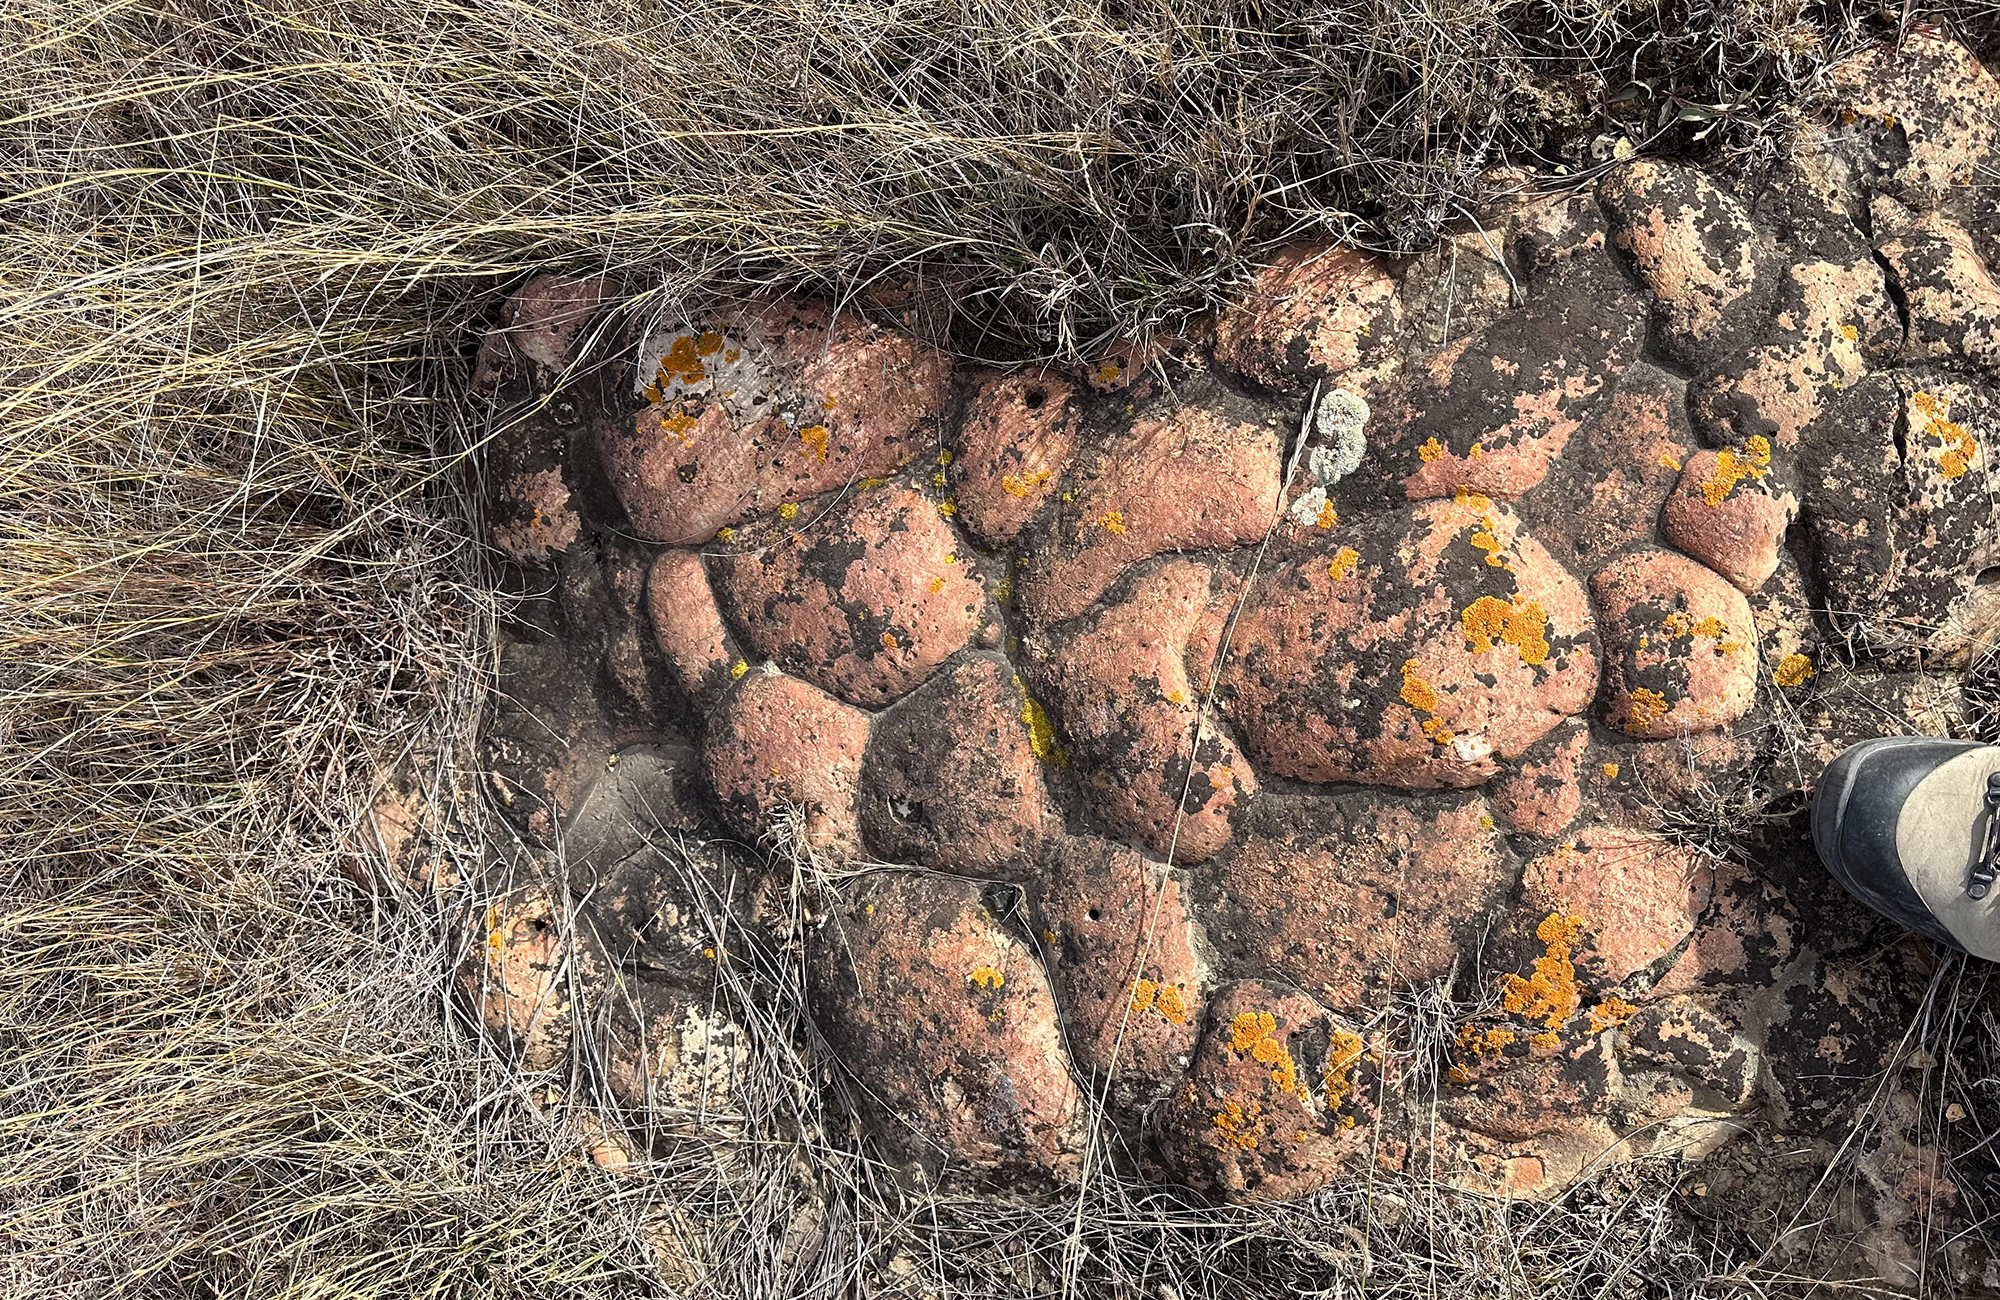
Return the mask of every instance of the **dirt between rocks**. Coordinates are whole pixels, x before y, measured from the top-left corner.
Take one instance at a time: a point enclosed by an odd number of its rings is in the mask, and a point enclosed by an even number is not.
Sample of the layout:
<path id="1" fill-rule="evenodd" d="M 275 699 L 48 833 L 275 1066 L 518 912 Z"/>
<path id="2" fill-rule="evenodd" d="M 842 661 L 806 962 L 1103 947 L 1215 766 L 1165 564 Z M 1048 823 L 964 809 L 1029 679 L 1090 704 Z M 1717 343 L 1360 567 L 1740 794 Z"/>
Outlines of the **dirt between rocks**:
<path id="1" fill-rule="evenodd" d="M 1865 1094 L 1922 1088 L 1923 1065 L 1888 1069 L 1932 960 L 1829 883 L 1790 812 L 1843 744 L 1882 731 L 1959 729 L 1958 678 L 1999 627 L 2000 222 L 1993 78 L 1958 45 L 1922 35 L 1843 69 L 1827 119 L 1766 173 L 1733 186 L 1668 162 L 1630 161 L 1576 194 L 1502 200 L 1430 255 L 1397 261 L 1313 245 L 1286 250 L 1218 320 L 1135 364 L 1130 348 L 1073 373 L 970 370 L 883 324 L 804 298 L 757 298 L 643 338 L 590 331 L 617 287 L 543 277 L 524 289 L 481 351 L 475 387 L 495 403 L 491 536 L 519 590 L 547 592 L 506 632 L 483 760 L 494 792 L 532 838 L 562 847 L 588 934 L 556 952 L 547 893 L 530 889 L 489 915 L 464 979 L 488 1020 L 545 1065 L 607 971 L 634 975 L 608 1077 L 626 1102 L 695 1096 L 740 1062 L 742 1031 L 708 1009 L 716 951 L 701 910 L 724 905 L 756 925 L 766 868 L 748 851 L 789 808 L 807 845 L 840 860 L 907 864 L 829 887 L 806 946 L 817 1026 L 871 1099 L 883 1149 L 952 1182 L 1027 1192 L 1072 1178 L 1094 1123 L 1134 1169 L 1231 1198 L 1289 1197 L 1378 1165 L 1534 1196 L 1640 1151 L 1709 1152 L 1742 1133 L 1836 1137 Z M 695 875 L 661 871 L 649 835 L 694 845 Z M 1882 1176 L 1876 1216 L 1889 1222 L 1920 1181 Z M 1893 1163 L 1921 1165 L 1918 1139 L 1891 1132 Z M 1954 1192 L 1928 1181 L 1924 1215 L 1951 1214 Z M 1447 1030 L 1412 1007 L 1455 1007 Z"/>

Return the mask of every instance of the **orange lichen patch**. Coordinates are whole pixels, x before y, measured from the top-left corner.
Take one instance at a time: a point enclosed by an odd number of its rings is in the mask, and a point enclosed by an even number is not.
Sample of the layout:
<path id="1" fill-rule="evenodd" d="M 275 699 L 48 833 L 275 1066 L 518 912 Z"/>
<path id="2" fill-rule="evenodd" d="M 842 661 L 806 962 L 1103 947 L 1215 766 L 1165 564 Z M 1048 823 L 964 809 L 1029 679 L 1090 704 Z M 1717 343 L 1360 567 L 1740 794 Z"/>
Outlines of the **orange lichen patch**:
<path id="1" fill-rule="evenodd" d="M 1092 381 L 1100 385 L 1107 385 L 1117 382 L 1123 374 L 1122 367 L 1114 363 L 1105 362 L 1092 374 Z"/>
<path id="2" fill-rule="evenodd" d="M 657 419 L 658 427 L 672 439 L 681 442 L 684 446 L 691 441 L 690 432 L 698 423 L 697 418 L 678 408 L 674 411 L 661 414 Z"/>
<path id="3" fill-rule="evenodd" d="M 1096 521 L 1099 525 L 1115 535 L 1123 536 L 1127 531 L 1127 526 L 1124 521 L 1123 511 L 1112 510 L 1100 515 Z"/>
<path id="4" fill-rule="evenodd" d="M 1680 471 L 1683 465 L 1679 459 L 1670 454 L 1662 453 L 1658 459 L 1658 464 L 1662 467 L 1674 471 Z"/>
<path id="5" fill-rule="evenodd" d="M 1551 1031 L 1544 1031 L 1531 1036 L 1528 1041 L 1531 1047 L 1540 1051 L 1553 1051 L 1559 1047 L 1561 1041 L 1559 1035 Z"/>
<path id="6" fill-rule="evenodd" d="M 1625 712 L 1626 716 L 1620 724 L 1627 731 L 1640 731 L 1667 714 L 1669 708 L 1663 694 L 1650 688 L 1639 688 L 1630 692 Z"/>
<path id="7" fill-rule="evenodd" d="M 1158 983 L 1144 978 L 1135 981 L 1131 1003 L 1131 1013 L 1138 1016 L 1152 1010 L 1173 1025 L 1186 1022 L 1188 1010 L 1184 995 L 1178 986 Z"/>
<path id="8" fill-rule="evenodd" d="M 899 643 L 896 637 L 892 633 L 884 632 L 881 636 L 880 641 L 884 649 L 894 650 L 899 648 Z"/>
<path id="9" fill-rule="evenodd" d="M 1605 762 L 1600 766 L 1600 771 L 1605 778 L 1615 780 L 1622 770 L 1620 764 L 1613 762 Z"/>
<path id="10" fill-rule="evenodd" d="M 1768 476 L 1771 462 L 1771 446 L 1767 438 L 1759 435 L 1747 439 L 1742 450 L 1724 448 L 1718 452 L 1713 472 L 1700 485 L 1703 501 L 1710 507 L 1720 506 L 1743 481 L 1760 480 Z"/>
<path id="11" fill-rule="evenodd" d="M 1532 973 L 1526 977 L 1514 974 L 1503 975 L 1500 981 L 1502 1005 L 1506 1012 L 1542 1022 L 1549 1030 L 1559 1029 L 1575 1015 L 1583 1000 L 1571 958 L 1583 929 L 1582 917 L 1551 912 L 1538 927 L 1535 937 L 1546 946 L 1544 956 L 1534 959 Z"/>
<path id="12" fill-rule="evenodd" d="M 1413 658 L 1405 661 L 1402 666 L 1402 684 L 1399 694 L 1403 702 L 1411 707 L 1428 713 L 1436 710 L 1440 701 L 1435 688 L 1418 673 L 1418 661 Z"/>
<path id="13" fill-rule="evenodd" d="M 1549 616 L 1538 602 L 1506 602 L 1490 595 L 1478 598 L 1461 613 L 1462 632 L 1468 649 L 1475 653 L 1490 651 L 1502 643 L 1515 647 L 1522 661 L 1532 667 L 1545 663 L 1552 650 L 1547 639 Z"/>
<path id="14" fill-rule="evenodd" d="M 1434 436 L 1427 439 L 1418 449 L 1418 454 L 1422 462 L 1429 463 L 1443 457 L 1448 454 L 1446 447 Z"/>
<path id="15" fill-rule="evenodd" d="M 1031 750 L 1040 761 L 1062 769 L 1068 766 L 1067 756 L 1057 740 L 1052 722 L 1044 708 L 1023 690 L 1022 722 L 1028 728 Z M 1023 685 L 1017 675 L 1014 682 L 1018 689 Z"/>
<path id="16" fill-rule="evenodd" d="M 1461 484 L 1454 492 L 1453 501 L 1455 505 L 1483 512 L 1490 510 L 1492 503 L 1488 496 L 1470 490 Z M 1490 529 L 1493 522 L 1489 519 L 1484 520 L 1484 525 Z"/>
<path id="17" fill-rule="evenodd" d="M 1006 475 L 1001 478 L 1002 489 L 1009 495 L 1018 498 L 1024 498 L 1033 490 L 1044 487 L 1053 477 L 1052 471 L 1045 469 L 1039 469 L 1020 476 Z"/>
<path id="18" fill-rule="evenodd" d="M 1171 703 L 1178 705 L 1183 705 L 1187 703 L 1187 695 L 1177 687 L 1165 693 L 1165 698 Z"/>
<path id="19" fill-rule="evenodd" d="M 798 435 L 802 443 L 808 451 L 815 455 L 820 462 L 824 462 L 828 459 L 829 431 L 824 424 L 812 424 L 799 429 Z"/>
<path id="20" fill-rule="evenodd" d="M 980 966 L 969 972 L 968 979 L 971 984 L 988 991 L 996 991 L 1005 984 L 1004 974 L 999 969 L 989 966 Z"/>
<path id="21" fill-rule="evenodd" d="M 1588 1011 L 1589 1022 L 1592 1032 L 1600 1032 L 1623 1023 L 1639 1010 L 1635 1005 L 1616 994 L 1606 996 L 1598 1005 Z"/>
<path id="22" fill-rule="evenodd" d="M 1360 558 L 1359 552 L 1354 547 L 1343 547 L 1334 556 L 1328 567 L 1328 575 L 1336 581 L 1344 580 L 1356 567 Z"/>
<path id="23" fill-rule="evenodd" d="M 1815 674 L 1810 659 L 1803 654 L 1795 652 L 1787 656 L 1773 669 L 1772 676 L 1774 682 L 1780 687 L 1789 688 L 1797 687 Z"/>
<path id="24" fill-rule="evenodd" d="M 1327 1110 L 1334 1110 L 1346 1095 L 1351 1083 L 1352 1068 L 1364 1053 L 1365 1043 L 1359 1034 L 1337 1027 L 1331 1031 L 1324 1077 Z"/>
<path id="25" fill-rule="evenodd" d="M 945 584 L 945 579 L 941 578 L 934 578 L 928 586 L 928 590 L 930 594 L 935 594 L 941 591 Z"/>
<path id="26" fill-rule="evenodd" d="M 1961 424 L 1948 419 L 1946 407 L 1932 394 L 1920 391 L 1912 394 L 1911 403 L 1926 419 L 1921 434 L 1943 445 L 1937 458 L 1941 474 L 1948 479 L 1955 479 L 1964 475 L 1977 457 L 1978 447 L 1973 435 Z"/>
<path id="27" fill-rule="evenodd" d="M 1689 635 L 1706 637 L 1712 640 L 1719 640 L 1727 634 L 1727 626 L 1715 616 L 1707 616 L 1692 625 Z"/>
<path id="28" fill-rule="evenodd" d="M 720 349 L 720 335 L 710 332 L 699 337 L 681 335 L 675 339 L 658 365 L 659 385 L 663 388 L 672 382 L 699 383 L 707 378 L 707 370 L 702 358 Z M 711 339 L 716 340 L 715 346 L 704 349 L 701 345 Z"/>
<path id="29" fill-rule="evenodd" d="M 1507 561 L 1501 553 L 1503 545 L 1489 528 L 1481 528 L 1474 531 L 1469 539 L 1472 546 L 1484 553 L 1485 563 L 1492 567 L 1509 568 Z"/>
<path id="30" fill-rule="evenodd" d="M 1276 1019 L 1268 1012 L 1243 1012 L 1231 1020 L 1229 1046 L 1235 1052 L 1271 1069 L 1271 1082 L 1282 1090 L 1305 1098 L 1306 1094 L 1299 1080 L 1295 1061 L 1276 1036 Z"/>
<path id="31" fill-rule="evenodd" d="M 1262 1133 L 1261 1116 L 1261 1105 L 1253 1100 L 1247 1108 L 1232 1099 L 1225 1102 L 1222 1108 L 1212 1116 L 1212 1123 L 1221 1135 L 1224 1144 L 1242 1150 L 1254 1150 Z"/>
<path id="32" fill-rule="evenodd" d="M 1333 527 L 1339 522 L 1337 513 L 1331 501 L 1322 502 L 1320 510 L 1315 522 L 1316 527 L 1324 529 Z"/>
<path id="33" fill-rule="evenodd" d="M 1839 333 L 1844 340 L 1851 343 L 1857 341 L 1859 337 L 1859 328 L 1852 324 L 1843 324 L 1839 329 Z"/>

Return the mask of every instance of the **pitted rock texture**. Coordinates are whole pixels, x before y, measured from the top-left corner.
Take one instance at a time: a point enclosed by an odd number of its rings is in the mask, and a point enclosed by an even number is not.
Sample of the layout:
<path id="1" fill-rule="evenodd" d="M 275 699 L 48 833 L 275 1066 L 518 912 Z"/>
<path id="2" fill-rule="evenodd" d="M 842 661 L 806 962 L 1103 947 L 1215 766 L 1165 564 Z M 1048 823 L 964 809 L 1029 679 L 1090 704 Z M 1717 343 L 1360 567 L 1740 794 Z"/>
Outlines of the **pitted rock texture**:
<path id="1" fill-rule="evenodd" d="M 825 1071 L 893 1162 L 987 1193 L 1047 1191 L 1100 1157 L 1225 1198 L 1282 1198 L 1388 1167 L 1440 1174 L 1505 1195 L 1548 1195 L 1585 1170 L 1647 1151 L 1707 1152 L 1752 1122 L 1808 1145 L 1839 1129 L 1900 1042 L 1926 958 L 1829 881 L 1803 836 L 1802 797 L 1843 744 L 1886 730 L 1963 731 L 1954 673 L 2000 635 L 2000 544 L 1992 460 L 2000 451 L 2000 209 L 1971 188 L 1996 168 L 1992 78 L 1957 46 L 1920 32 L 1841 71 L 1830 111 L 1788 155 L 1740 181 L 1642 159 L 1565 194 L 1496 174 L 1497 201 L 1427 254 L 1397 260 L 1316 245 L 1277 250 L 1208 337 L 1123 342 L 1076 371 L 961 368 L 897 329 L 807 298 L 751 298 L 643 339 L 620 323 L 607 285 L 537 280 L 510 306 L 478 372 L 495 408 L 494 540 L 522 612 L 501 637 L 500 688 L 480 749 L 489 788 L 529 837 L 583 860 L 591 946 L 564 955 L 536 928 L 558 899 L 522 892 L 469 945 L 462 986 L 492 1032 L 552 1069 L 612 975 L 636 982 L 602 1061 L 616 1096 L 686 1098 L 742 1062 L 742 1028 L 707 1016 L 699 991 L 727 948 L 703 938 L 701 896 L 738 900 L 801 896 L 804 929 L 770 933 L 772 952 L 803 952 Z M 646 848 L 668 833 L 711 846 L 694 881 L 658 878 Z M 609 813 L 675 809 L 638 840 L 599 834 Z"/>

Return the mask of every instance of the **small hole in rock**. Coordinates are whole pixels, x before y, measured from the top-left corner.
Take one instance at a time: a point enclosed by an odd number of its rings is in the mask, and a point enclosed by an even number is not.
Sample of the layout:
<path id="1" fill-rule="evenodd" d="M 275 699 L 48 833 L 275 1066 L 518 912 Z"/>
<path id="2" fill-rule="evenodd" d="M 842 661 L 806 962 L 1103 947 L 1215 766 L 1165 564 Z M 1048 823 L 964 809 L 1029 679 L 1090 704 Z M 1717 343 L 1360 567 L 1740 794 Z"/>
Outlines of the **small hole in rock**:
<path id="1" fill-rule="evenodd" d="M 1038 409 L 1045 404 L 1048 396 L 1047 389 L 1036 387 L 1027 392 L 1024 399 L 1025 406 L 1031 410 Z"/>
<path id="2" fill-rule="evenodd" d="M 1089 908 L 1087 913 L 1089 920 L 1096 922 L 1102 919 L 1101 909 L 1094 907 Z"/>
<path id="3" fill-rule="evenodd" d="M 1975 578 L 1975 586 L 1982 588 L 2000 585 L 2000 566 L 1995 566 L 1980 571 Z"/>

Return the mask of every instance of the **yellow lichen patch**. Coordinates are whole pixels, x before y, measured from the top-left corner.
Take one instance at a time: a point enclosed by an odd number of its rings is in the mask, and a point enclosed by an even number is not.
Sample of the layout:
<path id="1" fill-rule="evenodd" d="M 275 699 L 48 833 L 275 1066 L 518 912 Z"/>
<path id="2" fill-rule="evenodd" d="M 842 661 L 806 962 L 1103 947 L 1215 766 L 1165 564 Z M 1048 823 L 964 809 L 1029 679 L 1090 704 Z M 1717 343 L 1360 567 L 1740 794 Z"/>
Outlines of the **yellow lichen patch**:
<path id="1" fill-rule="evenodd" d="M 1978 445 L 1972 434 L 1962 424 L 1949 420 L 1944 404 L 1932 394 L 1920 391 L 1913 394 L 1909 401 L 1927 420 L 1921 434 L 1943 445 L 1937 458 L 1942 476 L 1952 480 L 1963 476 L 1977 457 Z"/>
<path id="2" fill-rule="evenodd" d="M 1004 974 L 999 969 L 989 966 L 980 966 L 971 971 L 968 976 L 968 980 L 973 985 L 988 991 L 996 991 L 1005 984 Z"/>
<path id="3" fill-rule="evenodd" d="M 1351 1073 L 1354 1065 L 1362 1056 L 1365 1045 L 1360 1035 L 1337 1026 L 1331 1031 L 1324 1077 L 1326 1106 L 1329 1111 L 1337 1108 L 1346 1095 L 1351 1082 Z"/>
<path id="4" fill-rule="evenodd" d="M 954 500 L 946 499 L 938 503 L 937 508 L 940 515 L 948 519 L 954 517 L 958 511 Z"/>
<path id="5" fill-rule="evenodd" d="M 1360 557 L 1358 551 L 1352 547 L 1343 547 L 1334 556 L 1328 567 L 1328 575 L 1336 581 L 1344 580 L 1357 567 Z"/>
<path id="6" fill-rule="evenodd" d="M 1556 1033 L 1549 1031 L 1544 1031 L 1531 1036 L 1528 1041 L 1532 1048 L 1542 1051 L 1552 1051 L 1560 1047 L 1560 1038 Z"/>
<path id="7" fill-rule="evenodd" d="M 860 480 L 857 486 L 864 490 L 876 488 L 882 486 L 888 482 L 887 478 L 877 477 L 868 477 Z"/>
<path id="8" fill-rule="evenodd" d="M 1797 687 L 1815 674 L 1810 659 L 1803 654 L 1795 652 L 1787 656 L 1773 669 L 1772 676 L 1774 682 L 1780 687 L 1789 688 Z"/>
<path id="9" fill-rule="evenodd" d="M 1859 334 L 1858 327 L 1852 324 L 1844 324 L 1839 327 L 1840 336 L 1847 342 L 1854 342 L 1858 340 Z"/>
<path id="10" fill-rule="evenodd" d="M 948 449 L 941 449 L 936 459 L 939 466 L 949 466 L 954 461 L 954 453 Z"/>
<path id="11" fill-rule="evenodd" d="M 1052 472 L 1047 469 L 1040 469 L 1020 476 L 1008 475 L 1002 477 L 1001 486 L 1006 493 L 1017 498 L 1025 498 L 1030 491 L 1042 487 L 1048 483 L 1052 477 Z"/>
<path id="12" fill-rule="evenodd" d="M 1435 688 L 1418 673 L 1418 661 L 1413 658 L 1405 661 L 1401 667 L 1402 683 L 1399 695 L 1403 702 L 1412 708 L 1428 712 L 1435 712 L 1440 701 Z"/>
<path id="13" fill-rule="evenodd" d="M 1464 485 L 1456 487 L 1453 498 L 1453 504 L 1482 512 L 1490 510 L 1492 503 L 1490 498 L 1481 493 L 1473 492 Z M 1491 522 L 1487 519 L 1486 526 L 1491 527 Z"/>
<path id="14" fill-rule="evenodd" d="M 941 577 L 933 578 L 928 587 L 929 594 L 935 594 L 941 591 L 945 584 L 945 580 Z"/>
<path id="15" fill-rule="evenodd" d="M 781 518 L 788 521 L 795 519 L 799 512 L 799 505 L 794 502 L 784 502 L 779 508 L 778 512 Z"/>
<path id="16" fill-rule="evenodd" d="M 1422 462 L 1429 463 L 1449 454 L 1445 446 L 1433 435 L 1418 447 L 1418 454 Z"/>
<path id="17" fill-rule="evenodd" d="M 1469 447 L 1467 455 L 1467 459 L 1480 459 L 1486 454 L 1485 449 L 1480 443 L 1475 442 Z"/>
<path id="18" fill-rule="evenodd" d="M 1630 692 L 1622 725 L 1628 732 L 1643 729 L 1667 714 L 1668 706 L 1664 696 L 1656 690 L 1641 687 Z"/>
<path id="19" fill-rule="evenodd" d="M 1658 464 L 1664 468 L 1674 471 L 1678 471 L 1683 467 L 1679 459 L 1670 454 L 1662 453 L 1658 459 Z"/>
<path id="20" fill-rule="evenodd" d="M 1102 385 L 1106 385 L 1117 382 L 1123 374 L 1122 367 L 1114 363 L 1104 362 L 1094 373 L 1092 378 L 1095 383 Z"/>
<path id="21" fill-rule="evenodd" d="M 932 479 L 933 485 L 940 488 L 947 486 L 948 480 L 946 474 L 941 470 L 933 472 Z"/>
<path id="22" fill-rule="evenodd" d="M 1283 1091 L 1306 1097 L 1303 1085 L 1299 1081 L 1296 1064 L 1290 1053 L 1277 1038 L 1275 1017 L 1269 1012 L 1245 1012 L 1237 1015 L 1231 1020 L 1229 1045 L 1232 1051 L 1270 1068 L 1270 1081 Z"/>
<path id="23" fill-rule="evenodd" d="M 1212 1116 L 1213 1127 L 1220 1133 L 1223 1144 L 1241 1150 L 1254 1150 L 1262 1133 L 1261 1116 L 1261 1105 L 1253 1100 L 1247 1108 L 1232 1098 L 1225 1102 L 1222 1108 Z"/>
<path id="24" fill-rule="evenodd" d="M 1591 1032 L 1600 1032 L 1621 1024 L 1635 1014 L 1638 1007 L 1616 994 L 1606 996 L 1598 1005 L 1590 1009 L 1588 1013 Z"/>
<path id="25" fill-rule="evenodd" d="M 1712 640 L 1720 640 L 1727 632 L 1727 626 L 1714 616 L 1708 616 L 1697 622 L 1690 629 L 1692 635 L 1706 637 Z"/>
<path id="26" fill-rule="evenodd" d="M 1508 568 L 1507 562 L 1502 553 L 1502 543 L 1490 529 L 1490 526 L 1476 529 L 1468 540 L 1474 548 L 1483 552 L 1486 564 L 1493 567 Z"/>
<path id="27" fill-rule="evenodd" d="M 1531 666 L 1545 664 L 1552 650 L 1547 639 L 1548 615 L 1539 602 L 1511 603 L 1489 596 L 1480 596 L 1461 613 L 1462 632 L 1468 649 L 1476 653 L 1491 651 L 1501 644 L 1514 646 L 1522 661 Z"/>
<path id="28" fill-rule="evenodd" d="M 1178 688 L 1174 688 L 1165 693 L 1165 699 L 1169 702 L 1176 705 L 1184 705 L 1188 702 L 1186 694 Z"/>
<path id="29" fill-rule="evenodd" d="M 1603 776 L 1608 780 L 1615 780 L 1622 770 L 1620 764 L 1613 762 L 1606 762 L 1601 765 L 1600 770 Z"/>
<path id="30" fill-rule="evenodd" d="M 1003 575 L 992 584 L 991 592 L 995 599 L 1003 604 L 1011 600 L 1013 594 L 1014 584 L 1013 577 L 1010 573 Z"/>
<path id="31" fill-rule="evenodd" d="M 671 412 L 664 413 L 657 419 L 658 426 L 672 439 L 686 445 L 691 442 L 690 431 L 699 423 L 695 417 L 677 409 Z"/>
<path id="32" fill-rule="evenodd" d="M 731 666 L 730 673 L 732 680 L 740 680 L 748 671 L 748 664 L 742 660 L 738 660 Z"/>
<path id="33" fill-rule="evenodd" d="M 1127 531 L 1123 511 L 1113 510 L 1106 512 L 1098 517 L 1097 524 L 1113 534 L 1123 536 Z"/>
<path id="34" fill-rule="evenodd" d="M 734 527 L 725 526 L 717 531 L 716 535 L 716 539 L 726 544 L 732 542 L 736 535 Z"/>
<path id="35" fill-rule="evenodd" d="M 1134 983 L 1130 1005 L 1131 1014 L 1142 1014 L 1153 1007 L 1158 993 L 1158 984 L 1152 980 L 1141 978 Z"/>
<path id="36" fill-rule="evenodd" d="M 829 431 L 824 424 L 812 424 L 801 428 L 798 432 L 798 436 L 808 452 L 816 456 L 821 463 L 828 459 Z"/>
<path id="37" fill-rule="evenodd" d="M 1742 482 L 1764 479 L 1768 475 L 1771 461 L 1771 447 L 1768 438 L 1758 435 L 1747 439 L 1742 449 L 1724 448 L 1718 452 L 1714 468 L 1708 478 L 1699 485 L 1704 503 L 1711 507 L 1720 506 Z"/>
<path id="38" fill-rule="evenodd" d="M 1322 503 L 1319 513 L 1315 522 L 1316 527 L 1326 529 L 1335 526 L 1338 522 L 1338 515 L 1331 501 L 1327 501 Z"/>
<path id="39" fill-rule="evenodd" d="M 1044 708 L 1023 689 L 1022 722 L 1028 727 L 1031 750 L 1040 761 L 1060 768 L 1068 766 L 1066 754 L 1057 740 L 1052 722 Z M 1018 689 L 1023 686 L 1017 676 L 1014 681 Z"/>
<path id="40" fill-rule="evenodd" d="M 1575 1015 L 1583 999 L 1571 958 L 1583 929 L 1582 917 L 1551 912 L 1537 928 L 1536 937 L 1545 947 L 1544 955 L 1534 960 L 1531 975 L 1503 974 L 1500 983 L 1502 1006 L 1508 1013 L 1539 1021 L 1551 1030 L 1559 1029 Z"/>

